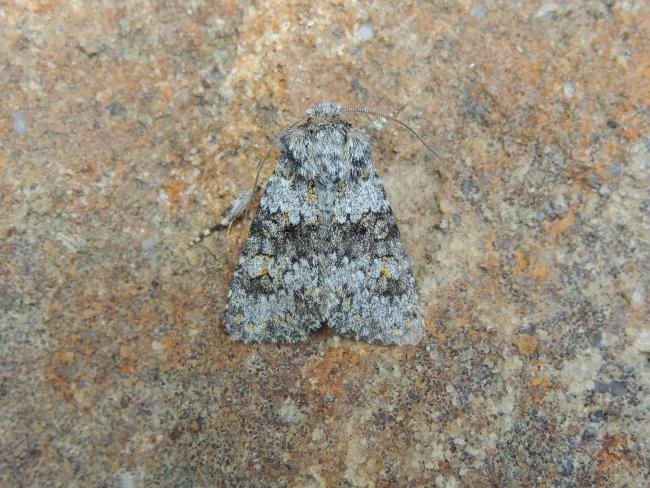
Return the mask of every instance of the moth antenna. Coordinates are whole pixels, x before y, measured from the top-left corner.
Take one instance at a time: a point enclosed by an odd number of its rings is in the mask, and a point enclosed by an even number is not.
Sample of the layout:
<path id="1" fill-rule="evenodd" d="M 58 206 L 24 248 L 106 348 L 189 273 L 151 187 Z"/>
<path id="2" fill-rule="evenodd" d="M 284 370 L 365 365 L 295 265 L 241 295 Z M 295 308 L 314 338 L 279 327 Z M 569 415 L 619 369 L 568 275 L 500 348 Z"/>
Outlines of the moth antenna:
<path id="1" fill-rule="evenodd" d="M 276 142 L 277 143 L 280 139 L 282 137 L 291 130 L 297 126 L 310 116 L 307 116 L 309 115 L 303 114 L 295 120 L 293 124 L 292 124 L 286 128 L 279 134 L 274 138 L 274 142 Z"/>
<path id="2" fill-rule="evenodd" d="M 253 187 L 250 191 L 251 193 L 251 199 L 247 202 L 246 207 L 247 208 L 253 195 L 261 187 L 258 187 L 258 183 L 261 171 L 271 152 L 273 148 L 270 147 L 265 156 L 260 162 L 257 169 Z"/>
<path id="3" fill-rule="evenodd" d="M 422 137 L 411 127 L 405 123 L 394 117 L 390 115 L 381 112 L 368 110 L 360 108 L 342 108 L 341 111 L 346 112 L 363 113 L 365 114 L 378 116 L 392 121 L 397 123 L 409 130 L 432 154 L 436 159 L 438 156 L 434 149 L 426 143 Z"/>

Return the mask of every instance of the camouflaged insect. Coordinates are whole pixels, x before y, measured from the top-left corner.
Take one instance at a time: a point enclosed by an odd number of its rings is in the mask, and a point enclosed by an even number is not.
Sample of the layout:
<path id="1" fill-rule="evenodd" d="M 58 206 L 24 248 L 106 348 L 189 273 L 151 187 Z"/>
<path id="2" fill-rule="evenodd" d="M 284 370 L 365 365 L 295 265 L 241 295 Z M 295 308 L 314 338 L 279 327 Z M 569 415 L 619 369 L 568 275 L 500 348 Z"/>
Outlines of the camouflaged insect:
<path id="1" fill-rule="evenodd" d="M 404 345 L 416 343 L 423 335 L 424 329 L 415 282 L 404 246 L 383 186 L 371 161 L 371 146 L 368 138 L 343 118 L 343 108 L 328 102 L 320 102 L 305 113 L 303 120 L 285 131 L 279 139 L 280 155 L 277 167 L 267 183 L 233 278 L 224 322 L 226 331 L 235 339 L 247 342 L 293 342 L 306 340 L 311 332 L 326 325 L 342 336 L 375 343 Z"/>

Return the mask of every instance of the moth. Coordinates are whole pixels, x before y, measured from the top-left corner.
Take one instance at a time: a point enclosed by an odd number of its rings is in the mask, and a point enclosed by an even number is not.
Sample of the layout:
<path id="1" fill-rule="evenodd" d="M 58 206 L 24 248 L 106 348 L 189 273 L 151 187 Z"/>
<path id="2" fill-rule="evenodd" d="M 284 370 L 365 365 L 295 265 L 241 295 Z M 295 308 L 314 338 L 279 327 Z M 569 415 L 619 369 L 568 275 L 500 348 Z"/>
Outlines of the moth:
<path id="1" fill-rule="evenodd" d="M 344 119 L 345 112 L 363 112 L 389 117 L 379 113 L 356 109 L 347 109 L 326 101 L 320 101 L 278 137 L 280 153 L 276 168 L 264 186 L 263 193 L 233 277 L 224 318 L 225 329 L 232 338 L 245 342 L 295 342 L 307 340 L 310 333 L 326 325 L 338 335 L 356 340 L 382 344 L 404 345 L 417 343 L 425 332 L 417 290 L 410 263 L 383 185 L 371 161 L 371 144 L 367 136 Z M 238 199 L 222 221 L 201 234 L 197 241 L 219 228 L 227 227 L 244 211 L 257 187 L 257 178 L 255 187 Z M 406 124 L 391 118 L 409 129 L 429 150 L 434 151 Z"/>

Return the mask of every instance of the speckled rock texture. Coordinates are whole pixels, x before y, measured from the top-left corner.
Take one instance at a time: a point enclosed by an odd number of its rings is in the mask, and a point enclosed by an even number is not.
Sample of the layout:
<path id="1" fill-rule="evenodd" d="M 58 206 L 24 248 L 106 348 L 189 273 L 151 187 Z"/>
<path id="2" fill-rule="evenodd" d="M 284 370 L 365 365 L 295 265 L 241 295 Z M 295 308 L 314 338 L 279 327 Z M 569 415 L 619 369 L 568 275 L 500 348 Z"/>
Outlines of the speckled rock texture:
<path id="1" fill-rule="evenodd" d="M 650 294 L 650 6 L 643 0 L 574 1 L 292 2 L 71 2 L 24 0 L 0 5 L 0 486 L 131 487 L 166 486 L 353 487 L 574 486 L 641 487 L 649 477 Z M 326 329 L 299 345 L 244 345 L 230 340 L 223 330 L 222 310 L 251 217 L 191 248 L 187 245 L 200 229 L 217 220 L 232 199 L 248 188 L 272 138 L 319 99 L 393 113 L 419 131 L 439 152 L 437 160 L 401 127 L 357 114 L 349 118 L 375 141 L 374 160 L 386 186 L 419 287 L 427 333 L 416 347 L 383 347 L 339 339 Z"/>

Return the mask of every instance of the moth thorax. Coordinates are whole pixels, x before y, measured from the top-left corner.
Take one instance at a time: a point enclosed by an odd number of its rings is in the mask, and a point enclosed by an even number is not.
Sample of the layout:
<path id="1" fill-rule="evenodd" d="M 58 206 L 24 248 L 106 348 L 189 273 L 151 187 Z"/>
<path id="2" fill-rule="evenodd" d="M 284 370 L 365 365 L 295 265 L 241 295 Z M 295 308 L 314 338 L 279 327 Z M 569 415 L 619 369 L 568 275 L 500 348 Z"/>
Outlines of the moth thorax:
<path id="1" fill-rule="evenodd" d="M 340 127 L 336 127 L 336 129 L 322 130 L 316 133 L 313 142 L 313 152 L 314 160 L 317 166 L 317 174 L 320 180 L 325 184 L 334 183 L 342 179 L 348 179 L 350 172 L 350 159 L 346 149 L 346 132 Z"/>

